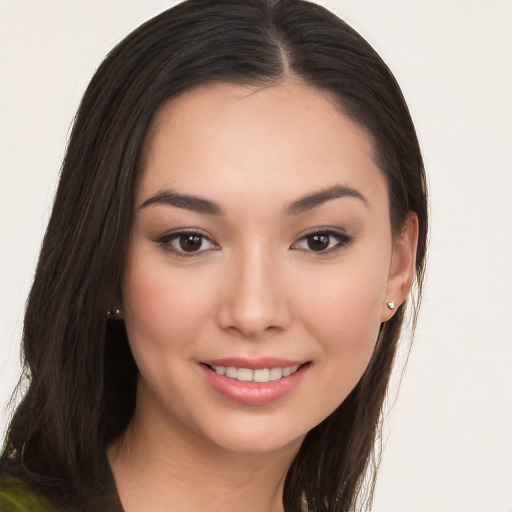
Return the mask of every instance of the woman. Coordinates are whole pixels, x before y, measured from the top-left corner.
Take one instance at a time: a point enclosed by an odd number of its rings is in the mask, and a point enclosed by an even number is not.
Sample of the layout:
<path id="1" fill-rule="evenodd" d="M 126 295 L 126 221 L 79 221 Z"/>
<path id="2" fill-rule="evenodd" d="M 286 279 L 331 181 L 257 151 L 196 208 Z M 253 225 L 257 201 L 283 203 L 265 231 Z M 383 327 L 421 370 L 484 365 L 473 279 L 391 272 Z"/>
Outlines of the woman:
<path id="1" fill-rule="evenodd" d="M 407 299 L 415 275 L 421 288 L 427 228 L 426 193 L 422 162 L 414 128 L 398 85 L 381 59 L 357 33 L 325 9 L 299 0 L 189 0 L 156 17 L 132 33 L 111 52 L 91 81 L 77 115 L 25 317 L 24 349 L 30 385 L 12 420 L 2 459 L 2 500 L 30 502 L 29 509 L 84 510 L 142 510 L 345 511 L 365 503 L 361 491 L 366 470 L 372 483 L 375 464 L 372 450 Z"/>

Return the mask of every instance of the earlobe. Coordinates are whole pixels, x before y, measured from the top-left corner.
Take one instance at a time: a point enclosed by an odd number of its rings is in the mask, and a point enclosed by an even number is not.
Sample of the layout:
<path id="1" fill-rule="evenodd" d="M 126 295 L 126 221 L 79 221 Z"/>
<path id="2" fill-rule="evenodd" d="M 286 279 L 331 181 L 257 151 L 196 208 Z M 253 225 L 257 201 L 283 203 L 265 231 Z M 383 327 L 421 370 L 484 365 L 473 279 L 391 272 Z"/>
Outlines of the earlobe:
<path id="1" fill-rule="evenodd" d="M 120 299 L 121 293 L 116 293 L 115 297 L 111 300 L 112 306 L 108 308 L 107 313 L 107 319 L 115 320 L 119 320 L 124 318 L 123 308 L 121 298 Z"/>
<path id="2" fill-rule="evenodd" d="M 123 314 L 120 308 L 116 307 L 113 308 L 107 311 L 107 319 L 118 320 L 123 318 Z"/>
<path id="3" fill-rule="evenodd" d="M 415 272 L 416 255 L 418 239 L 418 220 L 417 215 L 413 212 L 409 212 L 406 217 L 400 232 L 393 242 L 393 249 L 385 296 L 385 300 L 382 307 L 381 318 L 382 322 L 389 320 L 393 315 L 396 307 L 403 303 L 407 298 L 413 283 Z M 393 303 L 393 307 L 389 306 Z"/>

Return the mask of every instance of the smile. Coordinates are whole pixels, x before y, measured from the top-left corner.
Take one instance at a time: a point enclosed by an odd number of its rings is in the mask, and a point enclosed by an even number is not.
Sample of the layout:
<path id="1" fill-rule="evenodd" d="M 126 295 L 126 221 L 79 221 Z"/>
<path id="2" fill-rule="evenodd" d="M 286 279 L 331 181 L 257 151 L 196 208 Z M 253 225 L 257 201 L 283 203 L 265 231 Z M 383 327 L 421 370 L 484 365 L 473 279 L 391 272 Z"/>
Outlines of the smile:
<path id="1" fill-rule="evenodd" d="M 250 382 L 265 383 L 282 379 L 284 377 L 288 377 L 296 372 L 299 367 L 298 365 L 287 367 L 279 367 L 259 369 L 239 368 L 231 366 L 218 366 L 210 365 L 210 368 L 218 374 L 233 379 L 243 382 Z"/>
<path id="2" fill-rule="evenodd" d="M 204 361 L 197 366 L 201 371 L 212 389 L 218 394 L 229 401 L 248 406 L 257 406 L 268 405 L 282 399 L 296 388 L 310 369 L 311 361 L 302 362 L 297 360 L 291 360 L 269 357 L 256 359 L 232 358 Z"/>

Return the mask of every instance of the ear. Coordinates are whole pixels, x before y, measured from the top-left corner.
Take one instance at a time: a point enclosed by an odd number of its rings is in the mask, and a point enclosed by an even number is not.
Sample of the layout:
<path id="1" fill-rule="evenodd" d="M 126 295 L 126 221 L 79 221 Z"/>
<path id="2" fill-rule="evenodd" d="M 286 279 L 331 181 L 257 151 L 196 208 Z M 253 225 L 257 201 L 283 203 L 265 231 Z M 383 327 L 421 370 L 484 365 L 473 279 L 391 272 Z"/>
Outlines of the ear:
<path id="1" fill-rule="evenodd" d="M 401 230 L 397 237 L 394 239 L 390 266 L 385 296 L 385 302 L 382 306 L 381 313 L 381 323 L 389 320 L 395 312 L 386 305 L 392 301 L 396 307 L 403 303 L 407 298 L 413 283 L 415 272 L 415 267 L 418 238 L 418 220 L 417 215 L 413 212 L 409 212 L 406 217 Z"/>
<path id="2" fill-rule="evenodd" d="M 123 310 L 119 307 L 115 306 L 113 308 L 108 310 L 107 313 L 107 318 L 110 319 L 115 320 L 119 320 L 124 318 Z"/>
<path id="3" fill-rule="evenodd" d="M 107 318 L 117 320 L 124 318 L 123 307 L 121 298 L 121 294 L 118 290 L 110 302 L 112 305 L 108 310 L 107 314 Z"/>

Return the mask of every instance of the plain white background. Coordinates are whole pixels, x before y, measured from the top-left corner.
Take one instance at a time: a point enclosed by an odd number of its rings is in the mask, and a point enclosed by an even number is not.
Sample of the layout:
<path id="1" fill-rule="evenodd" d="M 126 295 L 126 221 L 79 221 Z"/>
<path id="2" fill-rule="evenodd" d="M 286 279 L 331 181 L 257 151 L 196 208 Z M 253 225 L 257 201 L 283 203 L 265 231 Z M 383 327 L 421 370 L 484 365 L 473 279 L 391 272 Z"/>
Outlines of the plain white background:
<path id="1" fill-rule="evenodd" d="M 430 252 L 423 306 L 414 343 L 396 403 L 387 414 L 382 464 L 375 494 L 374 511 L 512 512 L 512 336 L 509 324 L 512 313 L 512 18 L 512 0 L 326 0 L 319 2 L 334 11 L 365 36 L 393 70 L 405 94 L 419 134 L 430 184 L 431 222 Z M 19 349 L 23 311 L 49 212 L 71 122 L 81 96 L 94 70 L 111 47 L 140 23 L 177 2 L 159 0 L 0 0 L 0 434 L 4 433 L 8 414 L 4 409 L 19 372 Z"/>

